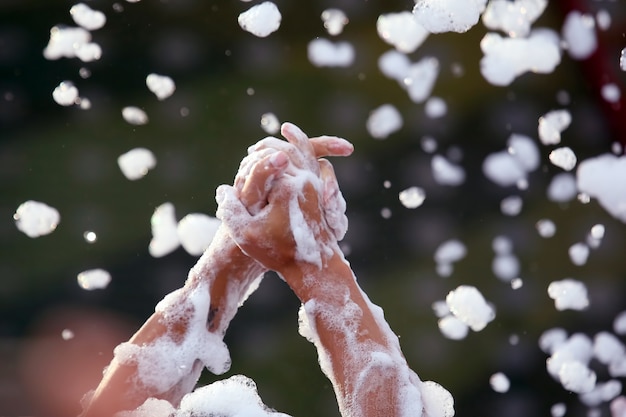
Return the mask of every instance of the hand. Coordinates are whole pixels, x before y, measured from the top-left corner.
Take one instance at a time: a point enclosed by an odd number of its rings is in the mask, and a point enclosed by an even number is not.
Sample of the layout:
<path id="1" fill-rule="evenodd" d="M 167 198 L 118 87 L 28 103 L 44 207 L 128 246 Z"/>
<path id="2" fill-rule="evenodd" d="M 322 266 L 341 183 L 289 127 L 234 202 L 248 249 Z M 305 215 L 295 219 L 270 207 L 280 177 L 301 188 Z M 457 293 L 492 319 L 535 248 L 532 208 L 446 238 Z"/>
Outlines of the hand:
<path id="1" fill-rule="evenodd" d="M 316 159 L 323 155 L 346 156 L 354 150 L 350 143 L 340 138 L 325 136 L 310 139 L 294 125 L 287 123 L 282 126 L 281 132 L 289 142 L 273 138 L 266 138 L 250 148 L 248 156 L 242 162 L 233 187 L 221 186 L 216 193 L 219 205 L 217 216 L 221 218 L 236 242 L 242 250 L 265 266 L 280 272 L 294 263 L 303 262 L 321 267 L 325 256 L 334 250 L 337 240 L 342 238 L 346 230 L 345 203 L 337 185 L 332 166 L 328 161 Z M 246 204 L 245 200 L 250 201 L 261 195 L 267 195 L 266 199 L 256 198 L 256 204 Z"/>

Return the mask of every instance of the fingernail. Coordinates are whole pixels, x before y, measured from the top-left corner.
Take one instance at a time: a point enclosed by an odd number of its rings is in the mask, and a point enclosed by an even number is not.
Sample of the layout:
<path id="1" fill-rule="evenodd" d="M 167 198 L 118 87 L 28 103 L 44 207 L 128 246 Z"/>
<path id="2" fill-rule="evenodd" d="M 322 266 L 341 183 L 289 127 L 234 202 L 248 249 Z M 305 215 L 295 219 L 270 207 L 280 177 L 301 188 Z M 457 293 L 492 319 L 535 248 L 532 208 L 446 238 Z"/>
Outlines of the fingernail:
<path id="1" fill-rule="evenodd" d="M 281 152 L 277 152 L 270 157 L 269 162 L 273 167 L 278 168 L 282 167 L 286 165 L 288 161 L 287 155 L 285 153 Z"/>

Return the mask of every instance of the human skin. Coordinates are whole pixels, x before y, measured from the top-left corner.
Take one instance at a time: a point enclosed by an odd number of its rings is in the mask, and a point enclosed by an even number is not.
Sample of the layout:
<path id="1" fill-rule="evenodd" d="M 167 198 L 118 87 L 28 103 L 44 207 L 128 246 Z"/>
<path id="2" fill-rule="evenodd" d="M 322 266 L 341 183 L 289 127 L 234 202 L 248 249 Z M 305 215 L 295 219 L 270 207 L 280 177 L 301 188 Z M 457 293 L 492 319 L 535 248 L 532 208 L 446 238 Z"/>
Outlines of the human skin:
<path id="1" fill-rule="evenodd" d="M 240 305 L 254 287 L 267 268 L 245 254 L 234 242 L 224 226 L 220 226 L 210 246 L 192 269 L 183 289 L 183 296 L 190 293 L 202 283 L 209 283 L 211 302 L 207 319 L 207 330 L 222 337 Z M 153 397 L 167 400 L 176 405 L 184 395 L 192 390 L 204 365 L 197 359 L 189 373 L 165 392 L 159 392 L 140 383 L 136 363 L 123 363 L 114 358 L 104 374 L 100 384 L 85 402 L 82 417 L 110 417 L 119 411 L 135 409 L 148 398 Z M 250 165 L 250 180 L 238 185 L 246 189 L 240 200 L 249 207 L 259 207 L 266 204 L 269 188 L 266 186 L 288 166 L 288 156 L 282 153 L 273 153 L 258 163 Z M 173 321 L 163 317 L 168 315 L 168 311 L 156 311 L 130 339 L 128 343 L 139 346 L 150 345 L 161 339 L 166 338 L 182 342 L 186 336 L 189 324 L 185 317 Z M 316 156 L 348 156 L 352 151 L 352 146 L 344 140 L 335 137 L 324 136 L 311 139 L 311 148 Z"/>
<path id="2" fill-rule="evenodd" d="M 341 414 L 345 417 L 388 417 L 408 415 L 421 416 L 423 411 L 418 378 L 409 368 L 399 346 L 397 338 L 382 316 L 382 311 L 371 303 L 358 285 L 351 269 L 338 246 L 336 232 L 327 221 L 328 214 L 324 206 L 333 196 L 333 189 L 329 192 L 324 179 L 334 177 L 330 164 L 318 162 L 307 136 L 293 125 L 283 125 L 283 135 L 289 140 L 290 144 L 262 143 L 254 148 L 260 155 L 258 164 L 263 164 L 272 145 L 276 153 L 289 155 L 290 164 L 272 184 L 265 206 L 251 208 L 244 203 L 256 182 L 253 176 L 241 171 L 235 181 L 235 187 L 222 186 L 217 190 L 218 215 L 228 227 L 228 231 L 243 251 L 267 268 L 276 271 L 288 284 L 303 304 L 303 314 L 309 323 L 303 333 L 316 345 L 322 368 L 333 384 Z M 310 237 L 308 243 L 299 241 L 298 234 Z M 302 255 L 299 243 L 307 246 L 308 254 Z M 300 220 L 294 225 L 294 217 Z"/>

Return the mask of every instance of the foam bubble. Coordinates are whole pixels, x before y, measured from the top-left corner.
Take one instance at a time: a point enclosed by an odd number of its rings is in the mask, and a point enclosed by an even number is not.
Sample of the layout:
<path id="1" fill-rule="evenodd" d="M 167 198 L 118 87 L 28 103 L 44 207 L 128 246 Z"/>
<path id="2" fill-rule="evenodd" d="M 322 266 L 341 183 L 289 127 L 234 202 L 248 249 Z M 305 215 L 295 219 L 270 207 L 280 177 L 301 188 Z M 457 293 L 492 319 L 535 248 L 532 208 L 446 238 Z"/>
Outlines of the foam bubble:
<path id="1" fill-rule="evenodd" d="M 476 287 L 465 285 L 461 285 L 447 295 L 446 301 L 453 315 L 465 323 L 474 331 L 479 331 L 485 328 L 487 324 L 495 318 L 495 311 L 486 301 L 482 295 Z"/>
<path id="2" fill-rule="evenodd" d="M 510 382 L 508 378 L 503 372 L 498 372 L 490 376 L 489 382 L 491 386 L 494 391 L 500 393 L 504 393 L 508 391 L 510 387 Z"/>
<path id="3" fill-rule="evenodd" d="M 447 264 L 456 262 L 462 259 L 466 256 L 467 252 L 466 246 L 460 241 L 456 239 L 452 239 L 444 242 L 440 244 L 436 250 L 434 255 L 434 259 L 437 264 Z"/>
<path id="4" fill-rule="evenodd" d="M 600 205 L 614 217 L 626 223 L 626 189 L 622 186 L 626 181 L 626 156 L 618 157 L 612 154 L 608 153 L 599 156 L 587 159 L 581 162 L 577 170 L 577 185 L 579 191 L 597 199 Z"/>
<path id="5" fill-rule="evenodd" d="M 561 139 L 561 134 L 570 124 L 572 119 L 569 111 L 563 109 L 561 110 L 554 110 L 547 113 L 540 117 L 538 123 L 538 132 L 541 142 L 545 145 L 555 145 L 560 143 Z"/>
<path id="6" fill-rule="evenodd" d="M 404 79 L 411 65 L 411 62 L 405 54 L 401 53 L 394 49 L 386 52 L 381 55 L 378 60 L 378 68 L 386 77 L 394 79 L 400 82 Z"/>
<path id="7" fill-rule="evenodd" d="M 612 400 L 620 394 L 622 389 L 622 385 L 620 381 L 616 380 L 610 380 L 602 383 L 597 383 L 593 389 L 580 395 L 581 402 L 589 407 L 595 407 Z"/>
<path id="8" fill-rule="evenodd" d="M 454 406 L 454 399 L 449 391 L 448 391 L 438 383 L 431 381 L 423 381 L 420 386 L 420 392 L 424 407 L 425 414 L 431 417 L 453 417 L 455 413 Z"/>
<path id="9" fill-rule="evenodd" d="M 309 43 L 307 51 L 309 60 L 312 64 L 318 67 L 347 67 L 352 65 L 355 56 L 354 47 L 348 42 L 333 42 L 324 38 L 316 38 Z"/>
<path id="10" fill-rule="evenodd" d="M 439 118 L 444 116 L 447 112 L 447 104 L 442 98 L 438 97 L 430 97 L 425 104 L 425 111 L 426 115 L 430 118 Z"/>
<path id="11" fill-rule="evenodd" d="M 568 253 L 571 261 L 574 265 L 580 266 L 585 264 L 589 255 L 589 247 L 585 243 L 579 242 L 574 244 L 568 249 Z"/>
<path id="12" fill-rule="evenodd" d="M 415 17 L 411 12 L 405 11 L 406 12 L 382 14 L 377 18 L 377 31 L 380 37 L 386 42 L 392 45 L 399 51 L 403 53 L 412 53 L 422 44 L 427 37 L 429 33 L 423 26 L 418 23 Z"/>
<path id="13" fill-rule="evenodd" d="M 416 0 L 413 12 L 418 22 L 427 30 L 432 33 L 452 32 L 466 32 L 478 22 L 480 15 L 485 9 L 486 0 Z"/>
<path id="14" fill-rule="evenodd" d="M 562 403 L 556 403 L 551 406 L 551 416 L 554 417 L 564 417 L 567 410 L 566 404 Z"/>
<path id="15" fill-rule="evenodd" d="M 270 112 L 264 113 L 261 117 L 261 128 L 267 133 L 271 135 L 279 133 L 280 127 L 280 122 L 275 114 Z"/>
<path id="16" fill-rule="evenodd" d="M 50 38 L 48 43 L 43 52 L 44 57 L 49 60 L 56 60 L 63 57 L 68 58 L 73 58 L 77 56 L 79 50 L 91 44 L 90 42 L 92 38 L 90 32 L 81 27 L 67 27 L 53 26 L 50 31 Z"/>
<path id="17" fill-rule="evenodd" d="M 519 273 L 520 268 L 520 264 L 518 259 L 515 255 L 511 254 L 500 254 L 495 256 L 492 262 L 492 271 L 499 279 L 503 281 L 508 282 L 517 277 Z"/>
<path id="18" fill-rule="evenodd" d="M 491 0 L 482 15 L 482 21 L 487 28 L 493 30 L 501 30 L 511 37 L 526 37 L 530 32 L 531 24 L 542 14 L 545 9 L 547 4 L 547 0 L 516 0 L 512 1 L 506 0 Z"/>
<path id="19" fill-rule="evenodd" d="M 587 58 L 593 54 L 597 47 L 597 39 L 595 31 L 595 24 L 593 16 L 574 10 L 568 13 L 565 19 L 562 29 L 562 33 L 563 39 L 567 46 L 567 50 L 570 56 L 574 59 L 582 60 Z"/>
<path id="20" fill-rule="evenodd" d="M 595 17 L 597 25 L 599 29 L 605 31 L 609 29 L 611 25 L 612 21 L 612 19 L 610 14 L 606 9 L 602 9 L 597 12 Z"/>
<path id="21" fill-rule="evenodd" d="M 174 92 L 176 88 L 175 83 L 172 78 L 168 77 L 168 76 L 151 73 L 146 78 L 146 85 L 151 92 L 154 93 L 159 100 L 163 100 L 171 96 Z"/>
<path id="22" fill-rule="evenodd" d="M 622 335 L 626 335 L 626 311 L 622 311 L 614 318 L 613 325 L 613 329 L 616 334 Z"/>
<path id="23" fill-rule="evenodd" d="M 572 149 L 568 147 L 562 147 L 554 150 L 549 154 L 549 159 L 552 163 L 554 165 L 563 169 L 567 171 L 571 171 L 575 166 L 577 162 L 576 156 Z"/>
<path id="24" fill-rule="evenodd" d="M 342 10 L 334 8 L 329 8 L 322 12 L 321 16 L 324 26 L 329 34 L 329 35 L 334 36 L 341 34 L 345 25 L 350 21 Z"/>
<path id="25" fill-rule="evenodd" d="M 213 217 L 200 213 L 191 213 L 182 218 L 178 224 L 177 229 L 177 233 L 182 246 L 191 256 L 199 256 L 208 248 L 220 225 L 221 221 Z"/>
<path id="26" fill-rule="evenodd" d="M 431 167 L 433 178 L 436 183 L 442 185 L 457 186 L 464 183 L 466 176 L 465 170 L 460 166 L 452 163 L 447 159 L 440 155 L 434 155 L 431 161 Z"/>
<path id="27" fill-rule="evenodd" d="M 510 196 L 505 198 L 501 201 L 500 206 L 501 211 L 504 215 L 511 216 L 517 216 L 521 212 L 523 205 L 523 199 L 519 196 Z"/>
<path id="28" fill-rule="evenodd" d="M 553 237 L 556 232 L 556 226 L 552 220 L 548 219 L 542 219 L 537 222 L 535 226 L 538 232 L 541 237 L 548 238 Z"/>
<path id="29" fill-rule="evenodd" d="M 551 180 L 548 186 L 547 193 L 547 197 L 550 201 L 557 202 L 567 202 L 573 200 L 576 196 L 578 192 L 575 175 L 568 173 L 557 173 Z"/>
<path id="30" fill-rule="evenodd" d="M 152 238 L 149 245 L 149 253 L 154 257 L 162 257 L 174 251 L 180 244 L 177 228 L 177 224 L 175 216 L 175 210 L 173 204 L 168 202 L 163 204 L 156 208 L 151 218 Z"/>
<path id="31" fill-rule="evenodd" d="M 70 12 L 71 15 L 76 24 L 90 31 L 100 29 L 105 25 L 106 21 L 106 16 L 102 12 L 92 9 L 87 5 L 83 3 L 78 3 L 71 7 Z"/>
<path id="32" fill-rule="evenodd" d="M 19 206 L 13 216 L 17 228 L 29 237 L 35 238 L 52 233 L 56 228 L 60 221 L 60 215 L 58 210 L 42 202 L 32 200 L 28 200 Z"/>
<path id="33" fill-rule="evenodd" d="M 146 113 L 141 109 L 137 107 L 133 106 L 127 106 L 122 109 L 122 115 L 125 121 L 133 125 L 144 125 L 148 123 L 148 117 Z"/>
<path id="34" fill-rule="evenodd" d="M 619 64 L 622 71 L 626 71 L 626 47 L 624 48 L 623 48 L 620 54 Z"/>
<path id="35" fill-rule="evenodd" d="M 74 338 L 75 336 L 74 332 L 70 329 L 63 329 L 61 333 L 61 336 L 63 340 L 70 340 Z"/>
<path id="36" fill-rule="evenodd" d="M 88 290 L 101 289 L 105 289 L 109 284 L 111 280 L 111 274 L 105 270 L 97 268 L 98 269 L 93 269 L 84 271 L 78 274 L 77 279 L 78 285 L 83 289 Z"/>
<path id="37" fill-rule="evenodd" d="M 368 131 L 373 138 L 378 139 L 384 139 L 401 128 L 403 124 L 403 120 L 401 115 L 397 108 L 391 104 L 384 104 L 372 111 L 368 118 L 366 126 Z"/>
<path id="38" fill-rule="evenodd" d="M 548 294 L 555 302 L 556 309 L 561 311 L 566 309 L 579 310 L 586 309 L 589 305 L 589 303 L 586 286 L 580 281 L 568 278 L 563 280 L 551 282 L 548 287 Z"/>
<path id="39" fill-rule="evenodd" d="M 607 365 L 619 358 L 623 357 L 626 353 L 626 347 L 614 334 L 604 331 L 598 333 L 594 336 L 593 347 L 594 357 L 601 363 Z"/>
<path id="40" fill-rule="evenodd" d="M 71 81 L 63 81 L 54 89 L 52 94 L 54 101 L 60 105 L 65 106 L 69 106 L 73 105 L 77 103 L 79 93 L 77 88 L 75 86 Z"/>
<path id="41" fill-rule="evenodd" d="M 258 37 L 267 37 L 272 33 L 279 29 L 282 17 L 280 12 L 275 4 L 269 1 L 264 2 L 253 6 L 246 11 L 240 14 L 238 18 L 238 23 L 242 29 Z"/>
<path id="42" fill-rule="evenodd" d="M 438 322 L 438 326 L 443 336 L 449 339 L 454 340 L 462 340 L 467 336 L 469 329 L 468 325 L 455 316 L 452 315 L 448 315 L 441 318 Z"/>
<path id="43" fill-rule="evenodd" d="M 130 180 L 137 180 L 143 178 L 148 172 L 156 166 L 156 159 L 153 153 L 149 150 L 145 148 L 135 148 L 119 156 L 117 160 L 120 169 L 125 177 Z"/>
<path id="44" fill-rule="evenodd" d="M 569 361 L 562 365 L 558 373 L 560 381 L 565 389 L 579 394 L 589 392 L 594 389 L 596 381 L 596 374 L 585 365 L 578 361 Z"/>
<path id="45" fill-rule="evenodd" d="M 548 354 L 552 354 L 562 345 L 567 342 L 568 338 L 567 332 L 562 328 L 552 328 L 547 330 L 542 333 L 539 339 L 539 346 L 543 352 Z"/>
<path id="46" fill-rule="evenodd" d="M 603 99 L 610 103 L 616 103 L 620 101 L 621 95 L 621 91 L 618 85 L 614 83 L 606 83 L 601 88 L 601 95 Z"/>
<path id="47" fill-rule="evenodd" d="M 421 206 L 425 199 L 426 195 L 423 189 L 417 186 L 413 186 L 404 190 L 399 193 L 399 199 L 402 204 L 406 207 L 412 209 Z"/>
<path id="48" fill-rule="evenodd" d="M 439 61 L 433 57 L 426 57 L 410 66 L 402 81 L 403 86 L 407 91 L 411 100 L 416 103 L 422 103 L 429 97 L 431 93 L 439 73 Z"/>

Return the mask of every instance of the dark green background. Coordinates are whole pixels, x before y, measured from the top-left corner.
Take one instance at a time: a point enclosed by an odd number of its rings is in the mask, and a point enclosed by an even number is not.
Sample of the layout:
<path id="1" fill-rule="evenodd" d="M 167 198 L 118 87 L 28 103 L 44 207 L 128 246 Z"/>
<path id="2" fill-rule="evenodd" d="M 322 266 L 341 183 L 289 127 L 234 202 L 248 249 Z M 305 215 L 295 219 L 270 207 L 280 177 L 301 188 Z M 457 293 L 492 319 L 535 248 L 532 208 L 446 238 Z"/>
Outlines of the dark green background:
<path id="1" fill-rule="evenodd" d="M 423 378 L 438 381 L 454 394 L 458 416 L 546 416 L 552 403 L 565 400 L 570 407 L 567 415 L 586 415 L 583 407 L 546 374 L 544 355 L 536 344 L 541 332 L 556 325 L 591 335 L 610 328 L 613 317 L 624 308 L 624 225 L 609 217 L 596 203 L 553 204 L 544 197 L 550 178 L 560 171 L 547 161 L 548 148 L 541 146 L 542 167 L 529 176 L 529 190 L 504 189 L 489 182 L 480 171 L 485 155 L 503 149 L 511 131 L 537 138 L 537 117 L 558 107 L 557 92 L 568 91 L 573 122 L 562 137 L 581 159 L 607 151 L 615 139 L 584 71 L 566 56 L 553 75 L 525 74 L 507 88 L 491 87 L 479 74 L 480 40 L 486 31 L 481 23 L 466 34 L 433 35 L 410 57 L 414 61 L 428 55 L 437 57 L 442 68 L 433 93 L 448 102 L 448 115 L 434 121 L 424 117 L 424 105 L 412 103 L 396 83 L 379 73 L 376 59 L 391 47 L 378 38 L 375 27 L 378 14 L 411 9 L 412 1 L 275 1 L 284 16 L 279 31 L 261 40 L 239 29 L 236 16 L 253 4 L 236 1 L 158 0 L 130 4 L 119 0 L 125 11 L 114 13 L 111 1 L 91 1 L 87 4 L 108 14 L 107 26 L 92 34 L 103 49 L 102 60 L 84 64 L 76 59 L 48 61 L 41 56 L 54 24 L 72 24 L 67 0 L 1 0 L 0 5 L 0 373 L 0 415 L 58 415 L 40 395 L 72 384 L 72 372 L 51 371 L 61 352 L 83 351 L 88 363 L 101 368 L 110 358 L 112 341 L 85 343 L 75 319 L 111 314 L 125 326 L 113 344 L 123 341 L 149 316 L 158 300 L 182 284 L 195 260 L 181 249 L 159 260 L 149 257 L 150 217 L 155 207 L 168 200 L 174 204 L 179 218 L 190 212 L 215 213 L 214 188 L 231 181 L 248 146 L 264 136 L 259 117 L 270 110 L 283 120 L 294 122 L 310 135 L 331 134 L 346 137 L 356 145 L 354 156 L 333 162 L 348 205 L 350 261 L 363 288 L 384 309 L 412 368 Z M 270 275 L 240 311 L 226 337 L 234 361 L 230 374 L 241 373 L 253 378 L 265 403 L 294 417 L 338 415 L 331 385 L 318 369 L 314 348 L 297 334 L 297 299 L 277 277 Z M 476 285 L 497 308 L 497 317 L 486 329 L 459 342 L 442 337 L 430 305 L 461 284 Z M 351 20 L 339 38 L 355 44 L 356 62 L 347 69 L 317 69 L 307 61 L 306 44 L 316 36 L 326 36 L 319 16 L 326 7 L 342 8 Z M 427 135 L 437 138 L 440 152 L 461 148 L 468 180 L 460 187 L 437 186 L 432 180 L 429 155 L 421 150 L 420 139 Z M 54 234 L 32 240 L 17 230 L 12 219 L 15 208 L 30 198 L 58 208 L 63 219 Z M 524 286 L 516 292 L 493 276 L 491 240 L 498 235 L 510 236 L 521 263 Z M 568 277 L 584 280 L 590 290 L 591 306 L 586 312 L 557 312 L 545 289 L 550 281 Z M 364 127 L 369 112 L 383 103 L 394 103 L 404 116 L 404 129 L 381 142 L 371 138 Z M 593 1 L 588 6 L 612 12 L 613 28 L 601 36 L 602 45 L 617 67 L 626 25 L 626 9 L 620 1 Z M 154 151 L 158 167 L 138 182 L 127 181 L 115 163 L 120 154 L 139 145 Z M 449 278 L 437 277 L 432 256 L 439 242 L 456 237 L 468 245 L 468 255 Z M 566 248 L 583 239 L 595 223 L 606 224 L 606 238 L 584 267 L 572 266 Z M 92 109 L 64 108 L 52 101 L 51 91 L 63 80 L 71 80 L 92 103 Z M 43 340 L 52 345 L 43 356 L 40 385 L 23 378 L 24 354 L 32 343 Z M 76 285 L 76 273 L 98 266 L 110 271 L 114 279 L 106 290 L 87 292 Z M 178 85 L 175 95 L 160 103 L 145 87 L 145 76 L 152 72 L 170 75 Z M 398 202 L 398 192 L 414 184 L 426 188 L 427 198 L 422 207 L 409 211 Z M 144 108 L 151 119 L 147 126 L 131 126 L 121 119 L 121 108 L 130 104 Z M 512 218 L 499 213 L 500 199 L 513 194 L 524 197 L 523 214 Z M 537 24 L 560 29 L 565 2 L 552 2 Z M 493 393 L 487 379 L 497 371 L 505 372 L 513 383 L 507 394 Z M 533 225 L 541 218 L 552 218 L 558 226 L 555 238 L 540 239 Z M 82 239 L 84 230 L 95 230 L 99 241 L 90 245 Z M 75 339 L 61 341 L 60 330 L 75 327 Z M 463 66 L 464 77 L 453 76 L 453 63 Z M 88 80 L 78 76 L 81 66 L 92 71 Z M 520 337 L 519 345 L 511 346 L 508 341 L 513 333 Z M 381 209 L 391 208 L 392 218 L 382 219 Z M 99 335 L 97 320 L 87 327 Z M 182 107 L 190 109 L 187 118 L 179 115 Z"/>

